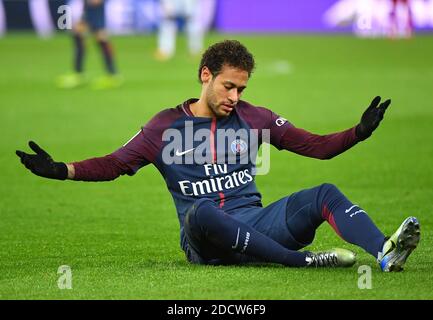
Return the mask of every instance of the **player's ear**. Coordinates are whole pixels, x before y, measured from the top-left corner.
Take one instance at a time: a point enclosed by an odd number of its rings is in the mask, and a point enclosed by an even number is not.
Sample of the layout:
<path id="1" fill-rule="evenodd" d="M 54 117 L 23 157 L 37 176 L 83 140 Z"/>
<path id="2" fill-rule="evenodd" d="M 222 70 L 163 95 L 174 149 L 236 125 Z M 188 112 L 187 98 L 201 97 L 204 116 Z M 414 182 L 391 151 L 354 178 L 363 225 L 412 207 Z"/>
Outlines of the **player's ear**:
<path id="1" fill-rule="evenodd" d="M 203 66 L 201 70 L 201 76 L 200 74 L 201 82 L 204 83 L 208 83 L 211 79 L 212 81 L 212 74 L 210 70 L 207 66 Z"/>

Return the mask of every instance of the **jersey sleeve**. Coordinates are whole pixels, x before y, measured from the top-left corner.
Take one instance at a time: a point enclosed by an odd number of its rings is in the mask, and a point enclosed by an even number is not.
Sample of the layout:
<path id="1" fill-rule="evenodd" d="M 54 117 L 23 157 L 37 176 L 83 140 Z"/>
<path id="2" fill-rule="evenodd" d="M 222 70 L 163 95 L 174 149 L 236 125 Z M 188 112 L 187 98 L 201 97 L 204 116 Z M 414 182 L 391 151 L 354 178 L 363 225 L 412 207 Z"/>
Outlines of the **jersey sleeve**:
<path id="1" fill-rule="evenodd" d="M 318 159 L 330 159 L 354 146 L 360 141 L 357 137 L 355 132 L 356 130 L 356 126 L 340 132 L 324 135 L 320 135 L 312 133 L 300 128 L 290 127 L 284 134 L 281 140 L 281 147 L 285 149 L 301 155 Z"/>
<path id="2" fill-rule="evenodd" d="M 165 129 L 169 128 L 172 123 L 179 117 L 179 113 L 178 109 L 166 109 L 155 116 L 144 126 L 127 142 L 120 148 L 111 154 L 126 166 L 128 167 L 127 175 L 134 175 L 139 169 L 148 164 L 151 163 L 155 164 L 155 161 L 161 150 L 162 146 L 162 136 Z"/>
<path id="3" fill-rule="evenodd" d="M 72 163 L 75 170 L 74 180 L 83 181 L 108 181 L 113 180 L 124 174 L 133 175 L 142 167 L 150 163 L 149 159 L 151 159 L 151 151 L 146 143 L 146 139 L 142 129 L 123 146 L 114 152 L 105 156 L 85 160 Z"/>
<path id="4" fill-rule="evenodd" d="M 72 163 L 74 167 L 75 172 L 73 180 L 82 181 L 92 181 L 96 182 L 101 181 L 111 181 L 128 172 L 128 168 L 111 155 L 105 155 L 107 156 L 94 158 Z"/>
<path id="5" fill-rule="evenodd" d="M 282 144 L 282 140 L 284 135 L 287 131 L 290 128 L 294 126 L 288 121 L 288 120 L 269 110 L 270 114 L 270 121 L 267 127 L 270 131 L 270 143 L 274 146 L 279 150 L 283 148 Z"/>
<path id="6" fill-rule="evenodd" d="M 279 150 L 287 150 L 305 156 L 320 159 L 329 159 L 345 151 L 360 142 L 355 133 L 355 127 L 340 132 L 323 135 L 318 135 L 296 127 L 286 119 L 266 108 L 262 107 L 255 107 L 245 102 L 243 102 L 239 111 L 242 117 L 252 128 L 261 130 L 262 137 L 266 136 L 262 133 L 264 129 L 269 130 L 269 142 Z"/>
<path id="7" fill-rule="evenodd" d="M 149 136 L 144 133 L 144 128 L 142 128 L 127 142 L 120 148 L 111 154 L 115 158 L 122 163 L 127 167 L 127 174 L 132 175 L 136 173 L 139 169 L 148 164 L 151 163 L 155 153 L 155 144 Z"/>
<path id="8" fill-rule="evenodd" d="M 89 159 L 72 163 L 75 169 L 75 173 L 74 180 L 87 181 L 106 181 L 113 180 L 123 174 L 133 175 L 141 168 L 151 163 L 154 163 L 160 151 L 162 144 L 162 135 L 165 129 L 169 127 L 171 123 L 177 119 L 180 113 L 178 109 L 166 109 L 155 116 L 128 141 L 116 151 L 103 157 Z"/>
<path id="9" fill-rule="evenodd" d="M 269 137 L 269 141 L 264 140 L 261 142 L 267 142 L 279 149 L 282 149 L 281 142 L 282 138 L 287 129 L 293 126 L 288 120 L 284 118 L 270 110 L 264 107 L 259 107 L 253 106 L 243 100 L 239 107 L 238 111 L 242 119 L 245 120 L 252 129 L 257 129 L 261 138 Z"/>

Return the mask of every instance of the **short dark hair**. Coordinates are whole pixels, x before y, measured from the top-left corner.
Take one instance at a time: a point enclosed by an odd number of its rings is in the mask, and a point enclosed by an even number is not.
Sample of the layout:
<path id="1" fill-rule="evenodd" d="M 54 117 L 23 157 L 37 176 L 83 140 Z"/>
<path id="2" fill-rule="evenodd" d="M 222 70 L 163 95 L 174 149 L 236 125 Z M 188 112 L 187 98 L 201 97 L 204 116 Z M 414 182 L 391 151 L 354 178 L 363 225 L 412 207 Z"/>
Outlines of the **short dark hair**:
<path id="1" fill-rule="evenodd" d="M 204 53 L 201 60 L 198 72 L 199 81 L 201 82 L 201 72 L 204 66 L 208 67 L 213 76 L 216 77 L 221 71 L 223 65 L 226 65 L 243 70 L 248 72 L 249 78 L 254 69 L 255 64 L 253 55 L 248 51 L 246 47 L 236 40 L 225 40 L 214 44 L 207 49 Z"/>

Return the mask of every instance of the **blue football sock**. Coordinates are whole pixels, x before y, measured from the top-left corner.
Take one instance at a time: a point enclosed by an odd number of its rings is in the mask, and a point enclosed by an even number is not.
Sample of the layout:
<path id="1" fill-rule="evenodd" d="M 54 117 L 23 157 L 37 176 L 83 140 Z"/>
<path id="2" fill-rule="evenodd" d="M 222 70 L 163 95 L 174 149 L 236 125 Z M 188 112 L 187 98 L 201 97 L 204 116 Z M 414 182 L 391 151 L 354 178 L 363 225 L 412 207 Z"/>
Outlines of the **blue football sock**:
<path id="1" fill-rule="evenodd" d="M 323 184 L 318 194 L 318 201 L 321 205 L 321 214 L 323 219 L 327 221 L 342 238 L 348 242 L 359 246 L 377 258 L 378 251 L 381 251 L 385 238 L 383 234 L 376 226 L 363 209 L 349 201 L 336 187 L 330 184 Z"/>
<path id="2" fill-rule="evenodd" d="M 104 59 L 105 65 L 107 72 L 111 74 L 115 74 L 116 70 L 114 64 L 114 60 L 113 55 L 112 48 L 109 42 L 104 40 L 100 40 L 102 41 L 98 41 Z"/>
<path id="3" fill-rule="evenodd" d="M 74 45 L 75 49 L 74 54 L 74 71 L 80 74 L 83 70 L 83 63 L 85 51 L 84 41 L 83 37 L 79 34 L 75 34 L 73 35 L 74 41 Z"/>

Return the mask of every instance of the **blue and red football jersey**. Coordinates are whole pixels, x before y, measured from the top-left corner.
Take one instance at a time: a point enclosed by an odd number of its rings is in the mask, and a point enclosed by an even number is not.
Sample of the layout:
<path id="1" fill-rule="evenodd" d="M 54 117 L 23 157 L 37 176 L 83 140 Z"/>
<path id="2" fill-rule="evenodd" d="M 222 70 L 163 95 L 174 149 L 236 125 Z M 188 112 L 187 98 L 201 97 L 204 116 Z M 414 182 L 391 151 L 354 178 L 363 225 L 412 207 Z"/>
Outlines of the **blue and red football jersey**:
<path id="1" fill-rule="evenodd" d="M 278 149 L 285 149 L 306 156 L 323 159 L 328 159 L 346 150 L 358 142 L 354 127 L 342 132 L 326 135 L 317 135 L 295 127 L 288 121 L 266 108 L 255 106 L 240 100 L 229 116 L 222 118 L 213 118 L 195 117 L 191 112 L 189 106 L 198 99 L 190 99 L 174 108 L 163 110 L 151 119 L 137 134 L 118 150 L 104 157 L 86 160 L 74 163 L 76 180 L 95 181 L 112 180 L 123 174 L 133 175 L 141 168 L 151 163 L 160 171 L 174 200 L 181 227 L 187 209 L 199 198 L 209 198 L 215 201 L 227 212 L 250 206 L 261 206 L 261 196 L 255 185 L 256 166 L 255 161 L 258 147 L 264 142 L 268 142 Z"/>

